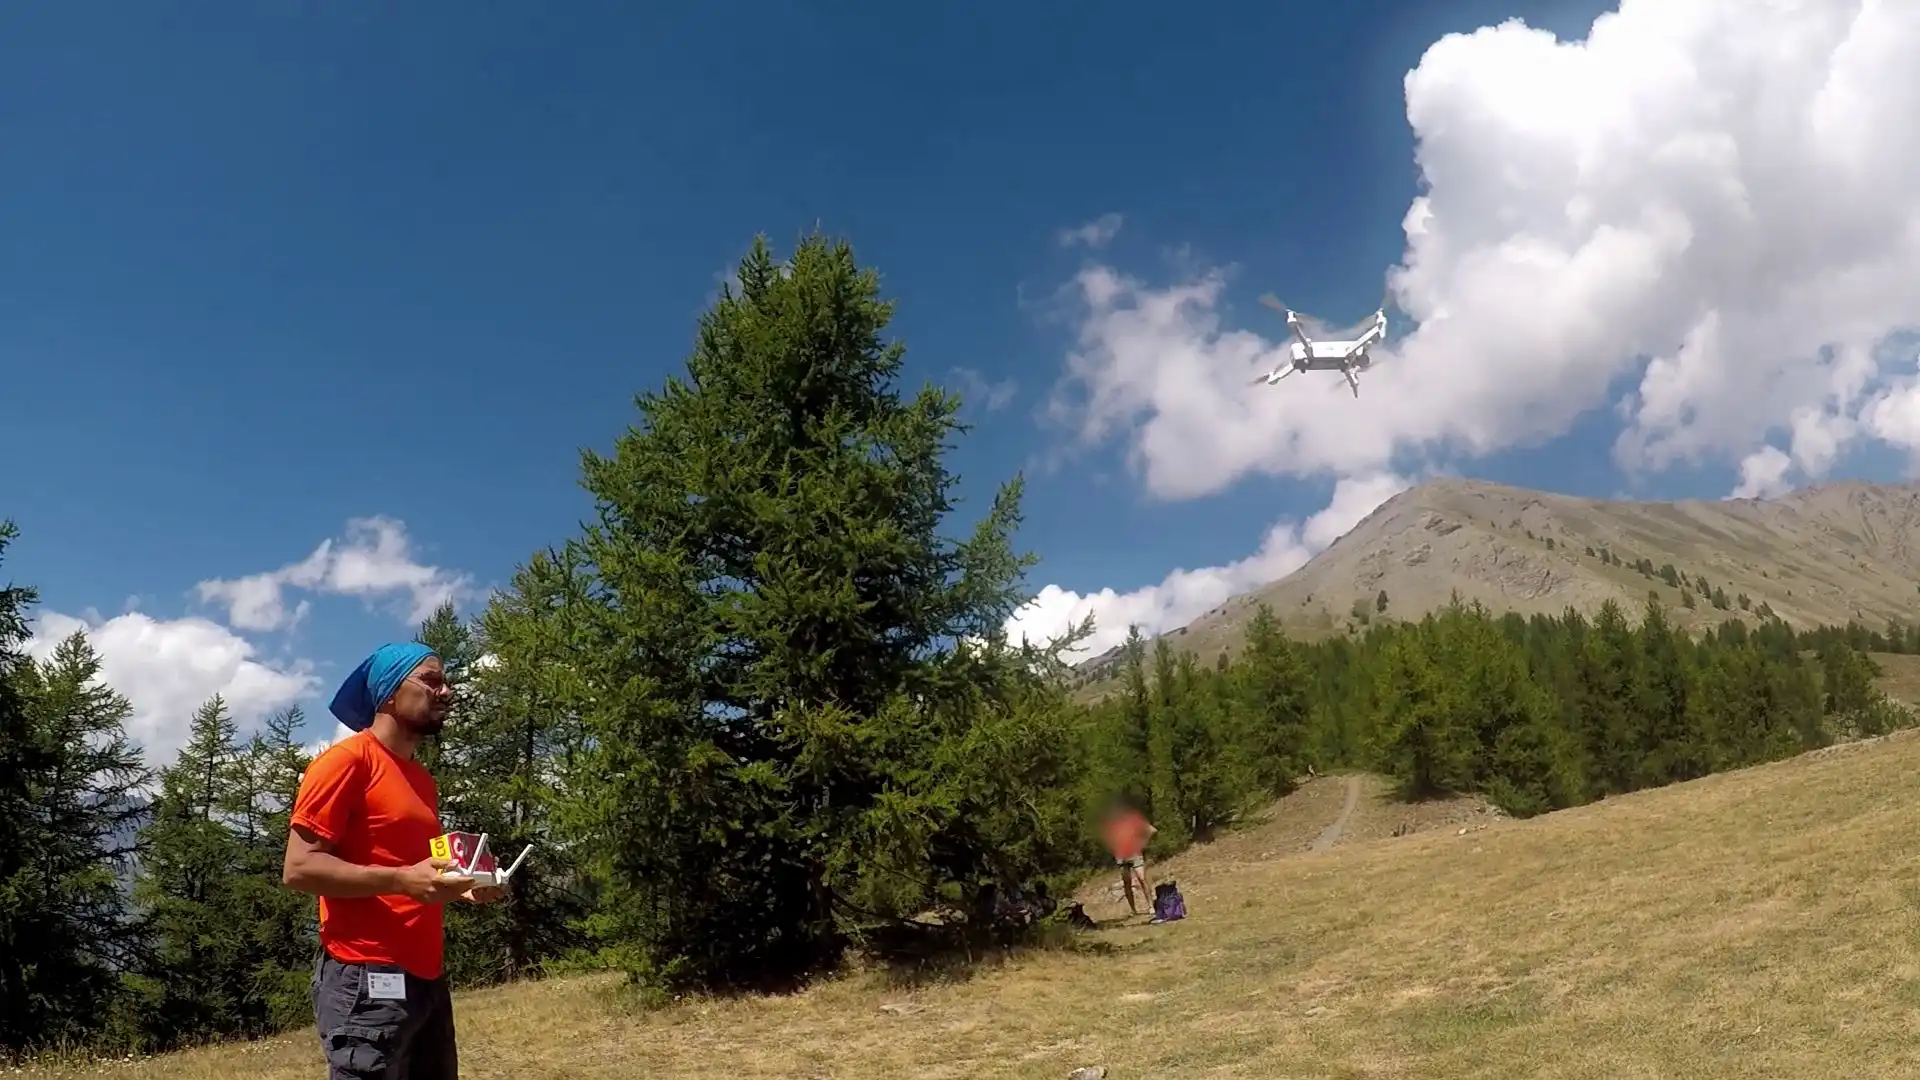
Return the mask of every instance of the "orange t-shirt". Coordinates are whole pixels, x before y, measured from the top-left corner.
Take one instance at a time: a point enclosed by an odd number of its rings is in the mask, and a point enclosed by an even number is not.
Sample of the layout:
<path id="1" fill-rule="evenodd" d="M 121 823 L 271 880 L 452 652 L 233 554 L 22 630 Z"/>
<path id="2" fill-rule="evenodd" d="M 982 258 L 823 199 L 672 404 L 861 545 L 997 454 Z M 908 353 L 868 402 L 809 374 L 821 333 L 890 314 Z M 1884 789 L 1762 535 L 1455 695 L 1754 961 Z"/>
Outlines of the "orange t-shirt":
<path id="1" fill-rule="evenodd" d="M 437 787 L 429 772 L 416 761 L 396 756 L 368 731 L 362 731 L 326 749 L 313 760 L 304 776 L 289 820 L 329 841 L 339 859 L 362 865 L 408 866 L 428 857 L 431 840 L 442 832 L 437 812 Z M 341 963 L 392 963 L 421 978 L 440 978 L 444 961 L 444 912 L 441 904 L 424 904 L 402 895 L 355 898 L 319 898 L 319 937 L 324 948 Z"/>
<path id="2" fill-rule="evenodd" d="M 1140 856 L 1144 851 L 1148 837 L 1147 822 L 1144 816 L 1136 811 L 1131 811 L 1122 814 L 1107 822 L 1105 828 L 1105 842 L 1116 859 L 1129 859 Z"/>

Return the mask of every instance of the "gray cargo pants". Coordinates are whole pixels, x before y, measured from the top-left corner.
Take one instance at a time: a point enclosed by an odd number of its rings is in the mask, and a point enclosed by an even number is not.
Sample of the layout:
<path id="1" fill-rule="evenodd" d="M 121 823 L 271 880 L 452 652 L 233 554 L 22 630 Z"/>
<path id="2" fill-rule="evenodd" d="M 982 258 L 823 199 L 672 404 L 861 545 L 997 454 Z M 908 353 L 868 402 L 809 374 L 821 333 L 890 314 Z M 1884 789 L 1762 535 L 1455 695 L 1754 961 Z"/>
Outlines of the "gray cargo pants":
<path id="1" fill-rule="evenodd" d="M 322 950 L 317 958 L 311 986 L 319 1039 L 329 1068 L 328 1080 L 457 1080 L 458 1068 L 452 1003 L 446 979 L 424 980 L 395 966 L 346 964 Z M 404 998 L 387 999 L 371 994 L 371 975 L 396 975 L 404 979 Z"/>

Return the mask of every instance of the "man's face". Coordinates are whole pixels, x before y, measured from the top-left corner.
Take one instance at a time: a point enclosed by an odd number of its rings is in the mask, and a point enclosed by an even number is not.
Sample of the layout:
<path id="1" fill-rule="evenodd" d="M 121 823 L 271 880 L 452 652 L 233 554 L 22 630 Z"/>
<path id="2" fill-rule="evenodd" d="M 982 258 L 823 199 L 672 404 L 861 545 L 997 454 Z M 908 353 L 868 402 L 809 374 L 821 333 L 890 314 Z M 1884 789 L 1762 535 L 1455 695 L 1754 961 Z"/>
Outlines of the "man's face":
<path id="1" fill-rule="evenodd" d="M 442 728 L 452 700 L 451 688 L 446 679 L 442 660 L 437 657 L 429 657 L 418 665 L 393 693 L 386 710 L 408 729 L 422 735 L 437 734 Z"/>

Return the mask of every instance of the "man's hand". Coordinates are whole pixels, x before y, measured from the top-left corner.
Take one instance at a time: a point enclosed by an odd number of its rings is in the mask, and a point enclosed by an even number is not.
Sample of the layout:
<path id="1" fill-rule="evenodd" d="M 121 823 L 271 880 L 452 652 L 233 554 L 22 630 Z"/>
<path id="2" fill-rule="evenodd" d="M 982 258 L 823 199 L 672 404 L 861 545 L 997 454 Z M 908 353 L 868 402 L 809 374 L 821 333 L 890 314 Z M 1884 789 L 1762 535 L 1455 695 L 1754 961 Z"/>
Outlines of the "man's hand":
<path id="1" fill-rule="evenodd" d="M 491 903 L 503 898 L 507 892 L 506 886 L 500 885 L 477 886 L 462 895 L 462 899 L 476 903 Z"/>
<path id="2" fill-rule="evenodd" d="M 443 875 L 442 871 L 456 865 L 453 860 L 445 858 L 428 858 L 399 871 L 396 876 L 396 884 L 400 893 L 422 903 L 434 904 L 443 903 L 468 892 L 476 879 L 466 875 Z"/>

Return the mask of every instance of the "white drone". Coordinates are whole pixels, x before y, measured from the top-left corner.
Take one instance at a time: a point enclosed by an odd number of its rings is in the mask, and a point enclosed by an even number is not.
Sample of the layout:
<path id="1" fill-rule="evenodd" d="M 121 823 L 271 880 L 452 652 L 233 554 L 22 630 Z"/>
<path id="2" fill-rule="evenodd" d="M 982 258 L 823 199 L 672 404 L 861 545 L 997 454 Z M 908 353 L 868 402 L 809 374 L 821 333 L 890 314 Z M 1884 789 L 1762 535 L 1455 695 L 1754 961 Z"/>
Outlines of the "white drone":
<path id="1" fill-rule="evenodd" d="M 1370 319 L 1343 330 L 1329 330 L 1317 320 L 1286 307 L 1270 293 L 1260 297 L 1262 303 L 1283 313 L 1295 341 L 1288 344 L 1288 361 L 1267 374 L 1257 377 L 1253 382 L 1273 385 L 1293 372 L 1340 371 L 1357 399 L 1359 395 L 1357 374 L 1368 371 L 1372 365 L 1371 347 L 1383 341 L 1387 336 L 1386 297 Z M 1310 324 L 1315 331 L 1311 337 L 1302 323 Z"/>

